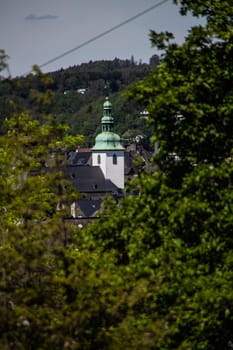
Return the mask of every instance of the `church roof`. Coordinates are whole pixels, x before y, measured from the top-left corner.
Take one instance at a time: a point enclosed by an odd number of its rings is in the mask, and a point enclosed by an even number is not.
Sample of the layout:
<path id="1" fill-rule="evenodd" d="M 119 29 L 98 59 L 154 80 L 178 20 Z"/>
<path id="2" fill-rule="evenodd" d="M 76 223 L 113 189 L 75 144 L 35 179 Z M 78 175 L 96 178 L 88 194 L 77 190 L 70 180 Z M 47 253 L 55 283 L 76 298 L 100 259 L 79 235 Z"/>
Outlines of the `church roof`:
<path id="1" fill-rule="evenodd" d="M 113 184 L 111 180 L 105 178 L 102 171 L 100 167 L 96 166 L 81 165 L 77 166 L 67 166 L 64 170 L 66 178 L 71 182 L 73 186 L 79 190 L 79 192 L 92 193 L 109 192 L 111 193 L 116 192 L 120 189 L 114 184 Z"/>
<path id="2" fill-rule="evenodd" d="M 113 132 L 107 131 L 103 131 L 102 133 L 98 134 L 95 141 L 95 146 L 91 149 L 94 150 L 124 150 L 124 148 L 121 144 L 120 136 Z"/>

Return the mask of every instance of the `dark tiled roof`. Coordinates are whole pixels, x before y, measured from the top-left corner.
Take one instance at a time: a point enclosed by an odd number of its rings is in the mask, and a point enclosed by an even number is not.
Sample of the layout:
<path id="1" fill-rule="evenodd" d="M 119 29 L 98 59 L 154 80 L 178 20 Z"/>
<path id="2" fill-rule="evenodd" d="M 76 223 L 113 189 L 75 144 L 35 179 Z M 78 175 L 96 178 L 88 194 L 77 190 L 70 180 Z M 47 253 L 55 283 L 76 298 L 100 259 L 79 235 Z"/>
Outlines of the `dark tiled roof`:
<path id="1" fill-rule="evenodd" d="M 72 185 L 79 190 L 79 192 L 91 193 L 104 192 L 111 192 L 109 193 L 117 192 L 118 190 L 117 186 L 112 183 L 112 181 L 105 179 L 100 167 L 96 166 L 81 165 L 79 166 L 67 166 L 64 170 L 65 176 L 67 180 L 71 181 Z"/>
<path id="2" fill-rule="evenodd" d="M 95 213 L 100 210 L 102 201 L 102 199 L 91 200 L 87 199 L 81 199 L 76 201 L 76 204 L 79 208 L 83 214 L 84 217 L 90 217 Z"/>
<path id="3" fill-rule="evenodd" d="M 68 161 L 69 165 L 85 165 L 89 163 L 90 163 L 91 155 L 92 154 L 91 151 L 87 152 L 87 151 L 83 152 L 72 152 L 70 153 Z"/>

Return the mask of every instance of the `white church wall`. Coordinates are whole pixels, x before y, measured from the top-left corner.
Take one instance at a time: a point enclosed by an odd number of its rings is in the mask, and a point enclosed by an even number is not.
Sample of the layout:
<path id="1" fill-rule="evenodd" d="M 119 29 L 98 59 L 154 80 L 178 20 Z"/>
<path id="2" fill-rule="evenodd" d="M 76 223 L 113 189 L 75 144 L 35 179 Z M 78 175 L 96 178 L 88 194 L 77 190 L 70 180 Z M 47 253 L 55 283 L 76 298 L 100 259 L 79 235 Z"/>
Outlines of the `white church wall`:
<path id="1" fill-rule="evenodd" d="M 106 178 L 108 178 L 119 188 L 123 189 L 124 187 L 124 151 L 108 151 L 110 150 L 106 151 Z M 117 163 L 115 164 L 114 165 L 113 158 L 115 154 Z"/>
<path id="2" fill-rule="evenodd" d="M 93 152 L 92 155 L 92 162 L 93 166 L 100 166 L 106 179 L 110 179 L 117 187 L 123 189 L 124 187 L 124 150 L 116 150 L 118 151 L 111 150 L 107 150 L 105 151 L 101 151 Z M 114 164 L 113 158 L 115 154 L 116 158 L 116 164 Z M 100 157 L 100 162 L 99 164 L 98 157 Z"/>

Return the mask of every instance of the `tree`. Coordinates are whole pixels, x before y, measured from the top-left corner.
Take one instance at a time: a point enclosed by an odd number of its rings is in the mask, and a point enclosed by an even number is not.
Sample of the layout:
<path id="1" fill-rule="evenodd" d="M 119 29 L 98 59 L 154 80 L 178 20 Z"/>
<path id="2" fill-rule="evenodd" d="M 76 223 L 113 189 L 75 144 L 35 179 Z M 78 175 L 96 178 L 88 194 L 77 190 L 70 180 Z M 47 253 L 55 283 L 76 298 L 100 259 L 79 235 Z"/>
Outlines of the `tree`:
<path id="1" fill-rule="evenodd" d="M 0 332 L 0 349 L 48 349 L 71 348 L 70 341 L 70 333 L 61 333 L 61 325 L 70 317 L 65 311 L 65 301 L 69 299 L 69 287 L 64 281 L 68 268 L 66 262 L 69 258 L 71 262 L 75 251 L 72 238 L 73 228 L 65 226 L 64 219 L 68 213 L 64 210 L 56 210 L 67 206 L 77 196 L 63 178 L 62 173 L 62 166 L 65 152 L 73 145 L 82 142 L 83 138 L 79 135 L 71 137 L 66 126 L 56 124 L 53 116 L 44 116 L 43 124 L 32 118 L 26 111 L 5 120 L 5 133 L 0 138 L 0 189 L 1 193 L 0 216 L 0 291 L 1 295 L 0 308 L 1 319 Z M 37 103 L 47 103 L 49 94 L 42 95 L 34 91 L 33 95 Z M 45 166 L 53 155 L 53 165 Z M 46 78 L 42 73 L 38 72 L 39 77 L 45 82 Z"/>
<path id="2" fill-rule="evenodd" d="M 232 183 L 233 167 L 232 156 L 233 144 L 232 131 L 233 65 L 232 61 L 233 45 L 233 6 L 225 1 L 194 1 L 183 0 L 175 2 L 181 5 L 181 14 L 191 13 L 204 18 L 205 24 L 191 28 L 183 44 L 179 45 L 174 42 L 170 33 L 151 32 L 152 43 L 164 51 L 163 58 L 157 70 L 152 72 L 149 78 L 139 83 L 129 91 L 129 96 L 138 101 L 150 112 L 150 126 L 154 128 L 154 140 L 159 144 L 159 152 L 155 159 L 157 169 L 154 174 L 141 173 L 130 187 L 138 190 L 139 196 L 130 196 L 121 202 L 117 208 L 111 202 L 97 224 L 89 227 L 79 238 L 82 249 L 108 262 L 106 270 L 96 263 L 88 267 L 99 276 L 99 282 L 93 285 L 100 328 L 99 334 L 105 337 L 104 349 L 185 349 L 200 350 L 227 349 L 233 347 L 232 328 L 233 279 L 232 266 L 233 241 L 232 237 L 233 225 L 233 198 Z M 105 302 L 104 311 L 101 315 L 100 307 Z"/>
<path id="3" fill-rule="evenodd" d="M 4 50 L 0 49 L 0 72 L 4 70 L 4 69 L 8 69 L 7 61 L 9 57 L 5 52 Z"/>

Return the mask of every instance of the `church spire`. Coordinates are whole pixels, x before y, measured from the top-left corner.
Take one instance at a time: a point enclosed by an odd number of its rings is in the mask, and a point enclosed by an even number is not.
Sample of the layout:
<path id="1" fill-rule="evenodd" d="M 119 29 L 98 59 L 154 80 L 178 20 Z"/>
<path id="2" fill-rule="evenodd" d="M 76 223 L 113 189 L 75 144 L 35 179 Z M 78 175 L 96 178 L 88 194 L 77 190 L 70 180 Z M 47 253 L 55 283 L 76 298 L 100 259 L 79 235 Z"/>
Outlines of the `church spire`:
<path id="1" fill-rule="evenodd" d="M 93 146 L 92 151 L 92 162 L 93 166 L 99 166 L 104 174 L 105 178 L 111 180 L 118 188 L 123 189 L 124 187 L 124 148 L 121 143 L 121 139 L 120 136 L 113 132 L 113 128 L 114 120 L 112 116 L 112 105 L 107 96 L 103 105 L 103 114 L 101 120 L 102 132 L 96 136 L 94 148 Z"/>
<path id="2" fill-rule="evenodd" d="M 103 115 L 101 120 L 102 132 L 96 136 L 95 143 L 93 150 L 123 150 L 124 148 L 121 144 L 120 136 L 113 132 L 114 119 L 112 116 L 112 105 L 107 96 L 103 105 Z"/>

